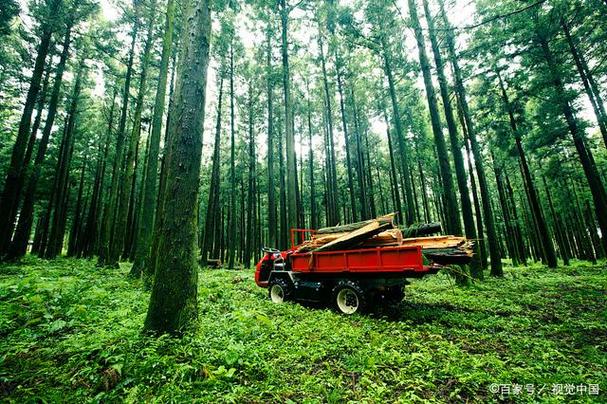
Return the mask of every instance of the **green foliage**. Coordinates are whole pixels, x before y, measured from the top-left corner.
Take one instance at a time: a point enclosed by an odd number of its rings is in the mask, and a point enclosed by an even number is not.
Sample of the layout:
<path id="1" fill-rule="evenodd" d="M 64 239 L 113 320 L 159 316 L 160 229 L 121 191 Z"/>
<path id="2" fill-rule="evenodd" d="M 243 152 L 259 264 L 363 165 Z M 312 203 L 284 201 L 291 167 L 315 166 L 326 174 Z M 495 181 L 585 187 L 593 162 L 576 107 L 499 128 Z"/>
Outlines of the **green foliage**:
<path id="1" fill-rule="evenodd" d="M 448 276 L 441 274 L 410 284 L 405 301 L 396 309 L 388 309 L 363 316 L 343 317 L 326 308 L 296 304 L 274 305 L 266 297 L 266 291 L 255 286 L 250 272 L 202 271 L 199 289 L 199 324 L 196 331 L 179 340 L 167 336 L 152 339 L 141 334 L 148 296 L 139 283 L 127 279 L 127 265 L 118 270 L 97 269 L 92 261 L 66 259 L 49 261 L 28 258 L 21 263 L 0 267 L 0 399 L 11 401 L 150 401 L 257 402 L 332 402 L 496 401 L 500 398 L 489 391 L 490 383 L 548 384 L 547 390 L 539 396 L 519 395 L 519 401 L 558 401 L 561 397 L 549 394 L 552 383 L 600 383 L 607 379 L 606 301 L 607 279 L 603 266 L 579 264 L 553 272 L 539 266 L 507 269 L 505 280 L 490 279 L 466 289 L 454 288 Z M 603 385 L 600 396 L 571 396 L 582 402 L 606 399 Z"/>

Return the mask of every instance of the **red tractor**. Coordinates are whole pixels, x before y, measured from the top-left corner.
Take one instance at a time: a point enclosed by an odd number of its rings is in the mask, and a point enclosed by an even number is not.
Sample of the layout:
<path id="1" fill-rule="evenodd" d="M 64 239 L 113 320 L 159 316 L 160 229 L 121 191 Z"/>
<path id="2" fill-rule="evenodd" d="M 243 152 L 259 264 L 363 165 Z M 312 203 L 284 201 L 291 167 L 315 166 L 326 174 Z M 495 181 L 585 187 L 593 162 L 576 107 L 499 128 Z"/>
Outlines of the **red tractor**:
<path id="1" fill-rule="evenodd" d="M 339 312 L 346 314 L 353 314 L 364 310 L 375 304 L 393 304 L 402 301 L 407 278 L 419 278 L 427 274 L 435 274 L 442 266 L 437 264 L 423 265 L 422 250 L 420 246 L 398 246 L 363 248 L 333 251 L 313 252 L 298 252 L 298 247 L 294 245 L 294 233 L 314 232 L 307 229 L 293 229 L 291 233 L 291 249 L 283 251 L 264 247 L 264 256 L 256 266 L 255 281 L 257 285 L 268 289 L 269 297 L 274 303 L 282 303 L 289 300 L 332 303 Z"/>

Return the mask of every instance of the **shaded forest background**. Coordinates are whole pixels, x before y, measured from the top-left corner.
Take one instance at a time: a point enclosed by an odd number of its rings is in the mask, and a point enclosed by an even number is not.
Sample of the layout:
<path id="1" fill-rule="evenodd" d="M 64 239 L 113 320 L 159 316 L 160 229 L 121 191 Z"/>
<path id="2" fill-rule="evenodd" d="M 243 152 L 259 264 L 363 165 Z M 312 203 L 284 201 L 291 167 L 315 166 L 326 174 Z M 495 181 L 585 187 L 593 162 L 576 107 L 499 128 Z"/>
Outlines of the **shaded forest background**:
<path id="1" fill-rule="evenodd" d="M 260 257 L 262 245 L 286 249 L 291 227 L 314 228 L 362 220 L 397 211 L 399 224 L 440 221 L 447 232 L 478 240 L 476 259 L 470 266 L 471 276 L 501 275 L 504 258 L 516 265 L 538 260 L 551 267 L 577 259 L 593 261 L 605 257 L 607 234 L 607 115 L 604 104 L 607 86 L 607 2 L 601 0 L 475 1 L 465 7 L 474 13 L 454 26 L 453 14 L 462 11 L 461 5 L 441 0 L 371 1 L 217 0 L 211 3 L 212 26 L 197 216 L 197 252 L 203 266 L 208 259 L 221 261 L 226 267 L 249 267 Z M 167 123 L 174 108 L 175 73 L 184 26 L 182 5 L 174 1 L 143 0 L 113 5 L 118 17 L 108 21 L 96 0 L 33 0 L 24 4 L 3 0 L 0 16 L 0 176 L 4 184 L 0 208 L 0 256 L 6 260 L 18 259 L 30 251 L 46 259 L 58 256 L 99 257 L 99 265 L 114 266 L 121 260 L 134 261 L 132 275 L 153 274 L 149 260 L 158 242 L 157 228 L 166 215 L 159 197 L 166 189 L 166 146 L 172 133 Z"/>

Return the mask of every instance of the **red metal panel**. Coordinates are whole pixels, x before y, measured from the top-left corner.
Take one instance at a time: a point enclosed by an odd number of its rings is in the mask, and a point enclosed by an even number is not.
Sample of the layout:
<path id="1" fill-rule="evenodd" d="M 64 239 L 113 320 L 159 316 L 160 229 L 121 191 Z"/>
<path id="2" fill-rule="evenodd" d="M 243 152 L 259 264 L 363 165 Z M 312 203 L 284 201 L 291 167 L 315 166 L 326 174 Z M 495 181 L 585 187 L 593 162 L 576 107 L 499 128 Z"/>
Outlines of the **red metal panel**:
<path id="1" fill-rule="evenodd" d="M 423 272 L 428 271 L 424 266 L 420 247 L 398 246 L 396 247 L 381 247 L 361 249 L 299 254 L 290 255 L 292 270 L 298 272 L 332 273 L 345 272 L 367 273 L 398 272 Z"/>

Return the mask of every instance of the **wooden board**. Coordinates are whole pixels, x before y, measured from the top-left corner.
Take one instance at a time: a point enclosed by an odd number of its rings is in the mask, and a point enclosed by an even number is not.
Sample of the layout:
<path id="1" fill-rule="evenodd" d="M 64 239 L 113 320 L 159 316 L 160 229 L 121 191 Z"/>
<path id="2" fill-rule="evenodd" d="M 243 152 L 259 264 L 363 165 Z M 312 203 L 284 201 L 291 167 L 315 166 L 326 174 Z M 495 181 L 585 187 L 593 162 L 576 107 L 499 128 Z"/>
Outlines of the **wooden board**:
<path id="1" fill-rule="evenodd" d="M 382 216 L 375 219 L 368 220 L 354 223 L 330 227 L 321 228 L 316 231 L 316 234 L 319 235 L 335 233 L 348 233 L 362 228 L 376 221 L 378 221 L 383 224 L 384 223 L 393 223 L 394 218 L 395 214 L 393 213 L 386 215 Z"/>
<path id="2" fill-rule="evenodd" d="M 370 238 L 375 235 L 380 233 L 392 226 L 392 222 L 381 223 L 379 220 L 375 220 L 361 228 L 345 235 L 335 240 L 317 248 L 314 250 L 315 252 L 337 250 L 350 248 L 359 244 L 363 241 Z"/>

